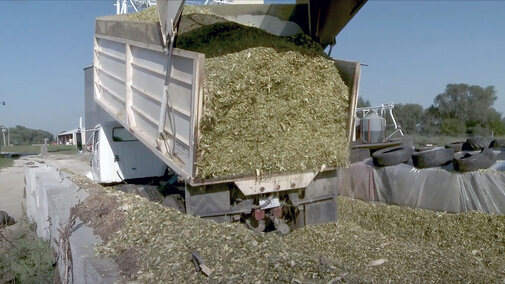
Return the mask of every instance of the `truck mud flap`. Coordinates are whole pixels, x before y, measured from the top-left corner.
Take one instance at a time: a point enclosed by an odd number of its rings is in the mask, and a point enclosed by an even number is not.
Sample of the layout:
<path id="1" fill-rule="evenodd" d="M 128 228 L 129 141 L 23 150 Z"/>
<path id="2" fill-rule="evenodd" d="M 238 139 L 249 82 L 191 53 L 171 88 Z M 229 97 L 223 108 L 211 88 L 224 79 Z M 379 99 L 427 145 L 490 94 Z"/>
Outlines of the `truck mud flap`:
<path id="1" fill-rule="evenodd" d="M 296 193 L 290 193 L 289 195 L 290 199 L 294 206 L 297 206 L 300 212 L 295 221 L 295 228 L 300 228 L 306 225 L 313 225 L 337 221 L 337 197 L 336 193 L 337 179 L 337 171 L 321 172 L 306 189 L 304 197 L 302 198 Z"/>
<path id="2" fill-rule="evenodd" d="M 251 213 L 253 203 L 252 200 L 246 200 L 234 206 L 230 205 L 230 189 L 229 184 L 221 184 L 223 185 L 218 185 L 203 187 L 191 187 L 187 184 L 185 191 L 185 196 L 186 212 L 187 214 L 213 220 L 217 222 L 230 222 L 232 217 L 242 213 Z"/>
<path id="3" fill-rule="evenodd" d="M 217 187 L 209 187 L 205 189 L 203 187 L 195 188 L 186 186 L 185 194 L 186 212 L 187 214 L 195 216 L 208 217 L 217 222 L 229 222 L 231 217 L 214 213 L 223 212 L 230 209 L 230 194 L 229 189 L 223 186 Z"/>

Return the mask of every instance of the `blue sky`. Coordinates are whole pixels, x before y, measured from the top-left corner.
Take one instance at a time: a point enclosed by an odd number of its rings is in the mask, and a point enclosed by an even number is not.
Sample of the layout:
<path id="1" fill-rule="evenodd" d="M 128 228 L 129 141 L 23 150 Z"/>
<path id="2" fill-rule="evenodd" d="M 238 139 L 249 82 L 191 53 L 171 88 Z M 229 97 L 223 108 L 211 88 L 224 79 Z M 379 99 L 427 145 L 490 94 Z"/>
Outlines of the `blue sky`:
<path id="1" fill-rule="evenodd" d="M 370 0 L 338 37 L 332 56 L 343 59 L 357 61 L 370 65 L 363 68 L 360 89 L 360 95 L 375 104 L 388 103 L 418 103 L 426 107 L 432 103 L 435 96 L 443 91 L 447 83 L 465 83 L 485 86 L 495 85 L 499 99 L 495 105 L 498 111 L 505 113 L 505 1 L 376 1 Z M 78 127 L 79 117 L 84 114 L 83 81 L 83 68 L 92 63 L 92 41 L 95 17 L 116 13 L 112 0 L 78 1 L 38 1 L 0 0 L 2 15 L 0 19 L 0 101 L 6 100 L 6 106 L 0 106 L 0 125 L 14 126 L 18 125 L 47 130 L 54 133 Z"/>
<path id="2" fill-rule="evenodd" d="M 391 102 L 398 103 L 418 103 L 426 107 L 432 104 L 434 96 L 443 92 L 447 83 L 464 83 L 485 86 L 492 85 L 496 87 L 498 99 L 494 107 L 499 111 L 505 113 L 505 1 L 369 1 L 337 38 L 337 44 L 331 53 L 334 57 L 359 61 L 369 65 L 362 68 L 360 95 L 375 104 Z"/>

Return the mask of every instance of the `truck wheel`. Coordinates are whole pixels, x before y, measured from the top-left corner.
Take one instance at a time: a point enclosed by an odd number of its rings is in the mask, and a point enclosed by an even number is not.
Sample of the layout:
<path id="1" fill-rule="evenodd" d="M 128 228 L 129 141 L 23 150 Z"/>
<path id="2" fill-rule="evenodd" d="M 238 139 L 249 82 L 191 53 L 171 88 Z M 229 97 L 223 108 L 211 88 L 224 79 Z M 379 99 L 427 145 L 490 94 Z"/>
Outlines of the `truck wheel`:
<path id="1" fill-rule="evenodd" d="M 487 148 L 478 153 L 472 154 L 467 153 L 463 157 L 459 158 L 455 158 L 453 161 L 453 166 L 456 171 L 465 172 L 473 171 L 481 169 L 485 169 L 491 167 L 496 161 L 496 157 L 493 151 Z"/>
<path id="2" fill-rule="evenodd" d="M 489 147 L 491 143 L 491 138 L 481 137 L 477 136 L 479 137 L 474 137 L 468 138 L 466 142 L 463 145 L 463 150 L 467 150 L 472 151 L 477 150 L 481 150 Z"/>
<path id="3" fill-rule="evenodd" d="M 463 150 L 463 144 L 466 142 L 453 142 L 445 145 L 445 148 L 449 149 L 453 149 L 454 152 L 459 152 Z"/>
<path id="4" fill-rule="evenodd" d="M 496 139 L 491 142 L 490 147 L 503 148 L 505 147 L 505 139 Z"/>
<path id="5" fill-rule="evenodd" d="M 408 149 L 402 146 L 397 146 L 399 147 L 394 147 L 386 148 L 379 150 L 373 153 L 373 162 L 375 166 L 391 166 L 406 162 L 410 159 L 411 149 Z"/>
<path id="6" fill-rule="evenodd" d="M 427 168 L 440 166 L 448 163 L 452 161 L 454 157 L 454 149 L 449 149 L 443 148 L 439 147 L 441 148 L 436 148 L 424 151 L 414 153 L 412 156 L 413 163 L 416 168 Z"/>

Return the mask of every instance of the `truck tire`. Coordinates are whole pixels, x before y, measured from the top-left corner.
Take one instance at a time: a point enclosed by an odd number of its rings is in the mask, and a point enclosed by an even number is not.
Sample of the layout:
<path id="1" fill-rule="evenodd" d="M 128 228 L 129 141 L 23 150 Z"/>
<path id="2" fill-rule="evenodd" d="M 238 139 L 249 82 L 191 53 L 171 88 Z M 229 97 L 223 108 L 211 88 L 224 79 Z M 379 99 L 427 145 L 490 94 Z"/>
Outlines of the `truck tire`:
<path id="1" fill-rule="evenodd" d="M 472 154 L 467 153 L 463 157 L 459 158 L 455 158 L 453 161 L 453 166 L 456 171 L 463 172 L 476 171 L 474 170 L 485 169 L 491 167 L 496 161 L 496 157 L 493 151 L 485 147 L 480 153 Z"/>
<path id="2" fill-rule="evenodd" d="M 413 163 L 416 168 L 426 168 L 435 167 L 450 163 L 454 158 L 454 150 L 449 148 L 444 148 L 438 147 L 433 149 L 428 150 L 414 153 L 412 156 Z"/>
<path id="3" fill-rule="evenodd" d="M 445 148 L 450 149 L 451 149 L 455 152 L 459 152 L 463 150 L 463 144 L 466 142 L 453 142 L 445 145 Z"/>
<path id="4" fill-rule="evenodd" d="M 410 156 L 412 152 L 412 149 L 409 149 L 402 146 L 397 146 L 399 147 L 394 147 L 386 148 L 379 150 L 373 153 L 373 162 L 375 166 L 391 166 L 406 162 L 410 159 Z"/>
<path id="5" fill-rule="evenodd" d="M 490 147 L 501 148 L 505 148 L 505 139 L 496 139 L 491 142 Z"/>
<path id="6" fill-rule="evenodd" d="M 491 139 L 489 138 L 483 137 L 477 136 L 479 137 L 474 137 L 468 138 L 466 142 L 463 145 L 463 150 L 467 150 L 472 151 L 477 150 L 481 150 L 489 147 L 491 143 Z"/>

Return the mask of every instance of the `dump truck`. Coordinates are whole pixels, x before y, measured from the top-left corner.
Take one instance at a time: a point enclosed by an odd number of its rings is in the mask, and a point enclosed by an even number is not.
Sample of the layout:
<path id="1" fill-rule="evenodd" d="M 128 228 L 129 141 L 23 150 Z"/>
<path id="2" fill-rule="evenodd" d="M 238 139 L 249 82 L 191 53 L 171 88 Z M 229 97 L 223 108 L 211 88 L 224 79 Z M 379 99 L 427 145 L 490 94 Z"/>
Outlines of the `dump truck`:
<path id="1" fill-rule="evenodd" d="M 322 166 L 320 170 L 311 170 L 291 173 L 231 176 L 203 178 L 197 174 L 197 152 L 202 114 L 205 54 L 173 47 L 185 1 L 156 1 L 160 22 L 128 22 L 116 15 L 97 18 L 95 24 L 94 45 L 93 84 L 95 101 L 100 106 L 154 154 L 165 163 L 184 185 L 184 201 L 187 214 L 213 219 L 220 222 L 241 221 L 257 231 L 275 229 L 282 233 L 308 225 L 330 222 L 337 220 L 336 187 L 337 172 L 335 168 Z M 324 47 L 332 46 L 335 42 L 335 37 L 366 2 L 357 0 L 335 0 L 331 1 L 299 1 L 291 5 L 212 5 L 207 8 L 228 19 L 260 28 L 268 32 L 283 36 L 302 31 Z M 346 131 L 349 144 L 353 132 L 360 77 L 360 63 L 335 59 L 334 62 L 343 80 L 349 88 L 349 105 L 346 111 L 347 120 Z"/>

